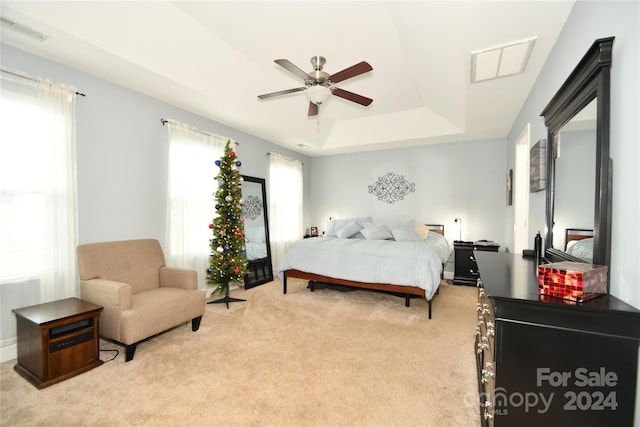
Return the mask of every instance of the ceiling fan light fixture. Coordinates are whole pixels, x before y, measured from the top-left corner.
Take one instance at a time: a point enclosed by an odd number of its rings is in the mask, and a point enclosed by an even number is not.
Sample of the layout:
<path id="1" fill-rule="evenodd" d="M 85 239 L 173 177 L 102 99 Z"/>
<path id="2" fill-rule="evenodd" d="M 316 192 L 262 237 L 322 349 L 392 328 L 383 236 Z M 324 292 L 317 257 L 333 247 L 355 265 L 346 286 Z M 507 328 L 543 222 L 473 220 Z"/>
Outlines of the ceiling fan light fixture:
<path id="1" fill-rule="evenodd" d="M 320 85 L 314 85 L 307 88 L 306 91 L 307 96 L 311 102 L 317 105 L 324 103 L 331 94 L 331 90 L 327 87 Z"/>

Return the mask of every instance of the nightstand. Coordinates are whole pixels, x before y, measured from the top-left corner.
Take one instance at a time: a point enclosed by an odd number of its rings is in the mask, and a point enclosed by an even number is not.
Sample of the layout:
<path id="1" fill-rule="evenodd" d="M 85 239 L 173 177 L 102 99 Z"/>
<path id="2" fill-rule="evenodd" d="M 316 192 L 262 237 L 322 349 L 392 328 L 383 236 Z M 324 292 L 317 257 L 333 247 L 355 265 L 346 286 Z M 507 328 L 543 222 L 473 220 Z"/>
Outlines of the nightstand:
<path id="1" fill-rule="evenodd" d="M 454 241 L 454 245 L 455 261 L 453 285 L 460 285 L 476 286 L 478 271 L 476 261 L 473 251 L 486 251 L 497 252 L 500 246 L 494 242 L 486 241 L 471 242 L 459 241 Z"/>

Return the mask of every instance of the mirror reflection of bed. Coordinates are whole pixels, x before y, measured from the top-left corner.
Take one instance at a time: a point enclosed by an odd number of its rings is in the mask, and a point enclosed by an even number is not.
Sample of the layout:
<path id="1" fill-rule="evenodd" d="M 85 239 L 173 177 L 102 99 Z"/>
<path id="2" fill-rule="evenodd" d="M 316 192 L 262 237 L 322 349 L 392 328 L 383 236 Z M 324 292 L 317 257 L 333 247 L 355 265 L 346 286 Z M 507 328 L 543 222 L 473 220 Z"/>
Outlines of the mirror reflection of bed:
<path id="1" fill-rule="evenodd" d="M 247 260 L 247 274 L 245 278 L 245 290 L 273 280 L 273 272 L 271 260 L 266 199 L 266 179 L 244 176 L 242 188 L 244 223 L 245 245 Z"/>
<path id="2" fill-rule="evenodd" d="M 589 229 L 573 228 L 567 228 L 565 232 L 565 252 L 569 255 L 579 258 L 587 262 L 591 263 L 593 259 L 593 251 L 594 235 L 593 230 Z"/>

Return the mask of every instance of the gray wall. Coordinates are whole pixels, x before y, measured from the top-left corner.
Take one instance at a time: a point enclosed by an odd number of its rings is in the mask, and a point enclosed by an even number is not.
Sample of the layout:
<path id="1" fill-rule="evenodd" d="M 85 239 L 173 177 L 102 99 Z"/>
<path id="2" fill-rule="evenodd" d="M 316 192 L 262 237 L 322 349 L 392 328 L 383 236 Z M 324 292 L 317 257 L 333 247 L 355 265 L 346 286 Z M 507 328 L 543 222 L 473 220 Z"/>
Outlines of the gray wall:
<path id="1" fill-rule="evenodd" d="M 404 216 L 423 223 L 445 224 L 445 236 L 451 241 L 458 239 L 458 232 L 453 218 L 462 218 L 462 239 L 467 240 L 492 239 L 502 245 L 504 240 L 504 207 L 506 203 L 506 182 L 505 155 L 506 143 L 504 139 L 481 140 L 343 155 L 337 155 L 314 158 L 311 174 L 311 187 L 312 223 L 307 226 L 317 225 L 322 231 L 329 216 L 340 218 L 365 216 L 382 217 Z M 415 184 L 415 192 L 408 194 L 404 199 L 391 204 L 381 201 L 368 192 L 368 186 L 390 172 L 402 175 L 410 182 Z"/>
<path id="2" fill-rule="evenodd" d="M 638 82 L 640 47 L 640 2 L 588 1 L 577 1 L 541 73 L 508 136 L 507 155 L 507 168 L 514 167 L 515 142 L 527 123 L 531 123 L 531 142 L 546 138 L 546 128 L 540 114 L 544 108 L 588 49 L 596 39 L 615 35 L 611 73 L 611 110 L 610 154 L 613 164 L 612 175 L 612 248 L 610 272 L 611 284 L 611 293 L 640 309 L 640 220 L 639 198 L 640 194 L 640 174 L 638 168 L 640 160 L 640 133 L 638 123 L 640 115 L 639 86 Z M 530 194 L 529 230 L 544 230 L 545 206 L 544 192 Z M 513 208 L 508 208 L 506 213 L 505 234 L 508 240 L 513 241 Z"/>
<path id="3" fill-rule="evenodd" d="M 34 77 L 42 77 L 77 87 L 87 97 L 77 97 L 77 156 L 79 243 L 138 238 L 155 238 L 163 242 L 165 233 L 168 150 L 167 128 L 161 125 L 160 118 L 171 118 L 187 123 L 199 129 L 235 139 L 240 144 L 237 150 L 239 158 L 242 162 L 241 174 L 268 179 L 269 161 L 266 153 L 273 151 L 302 161 L 305 165 L 304 172 L 305 194 L 309 194 L 309 158 L 261 139 L 98 78 L 30 54 L 6 45 L 2 45 L 2 65 L 25 72 Z M 212 178 L 217 172 L 217 167 L 212 164 Z M 310 216 L 306 209 L 305 220 Z M 304 206 L 310 206 L 307 199 Z"/>

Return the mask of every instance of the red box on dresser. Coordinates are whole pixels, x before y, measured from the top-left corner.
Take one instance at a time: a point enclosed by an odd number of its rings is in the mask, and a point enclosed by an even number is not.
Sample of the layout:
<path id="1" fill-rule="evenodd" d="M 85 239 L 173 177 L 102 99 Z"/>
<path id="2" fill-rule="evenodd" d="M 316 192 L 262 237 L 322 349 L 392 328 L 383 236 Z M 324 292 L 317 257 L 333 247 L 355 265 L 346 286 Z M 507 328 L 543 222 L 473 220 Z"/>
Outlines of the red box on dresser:
<path id="1" fill-rule="evenodd" d="M 577 262 L 571 262 L 567 261 L 540 265 L 538 267 L 538 293 L 541 295 L 546 295 L 578 302 L 582 302 L 587 301 L 607 293 L 607 266 L 603 266 Z"/>

